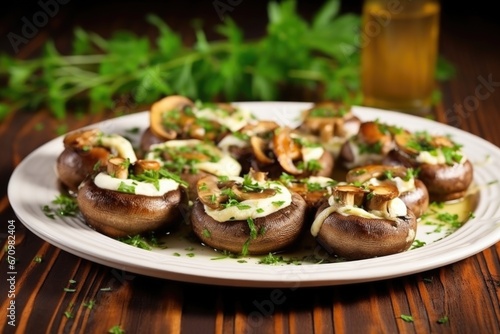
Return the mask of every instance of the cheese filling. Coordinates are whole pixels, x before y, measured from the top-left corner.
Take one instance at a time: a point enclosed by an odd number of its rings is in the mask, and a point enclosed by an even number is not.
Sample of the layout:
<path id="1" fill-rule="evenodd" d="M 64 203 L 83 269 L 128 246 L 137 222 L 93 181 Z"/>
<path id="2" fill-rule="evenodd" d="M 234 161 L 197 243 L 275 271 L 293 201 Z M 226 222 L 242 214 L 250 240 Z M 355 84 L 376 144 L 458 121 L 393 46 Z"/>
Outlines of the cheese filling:
<path id="1" fill-rule="evenodd" d="M 205 211 L 210 217 L 219 222 L 229 222 L 237 220 L 246 220 L 249 218 L 257 218 L 267 216 L 289 206 L 292 202 L 292 194 L 286 187 L 276 182 L 265 181 L 261 182 L 254 181 L 264 188 L 276 189 L 276 193 L 272 196 L 265 198 L 243 200 L 236 205 L 228 206 L 222 209 L 213 209 L 205 205 L 204 207 Z M 244 178 L 238 177 L 232 177 L 229 179 L 242 183 Z"/>
<path id="2" fill-rule="evenodd" d="M 446 164 L 447 160 L 443 152 L 440 148 L 435 149 L 437 150 L 431 152 L 429 151 L 422 151 L 418 153 L 420 154 L 416 157 L 416 161 L 420 163 L 424 163 L 436 165 L 439 164 Z M 462 164 L 466 161 L 466 157 L 459 150 L 456 154 L 460 154 L 462 157 L 460 161 L 458 163 Z"/>
<path id="3" fill-rule="evenodd" d="M 391 182 L 397 187 L 399 194 L 401 194 L 409 191 L 413 191 L 415 188 L 415 180 L 412 176 L 408 181 L 403 180 L 401 177 L 394 177 L 389 181 Z M 381 181 L 376 178 L 370 178 L 366 183 L 370 185 L 377 186 L 383 183 L 383 182 L 387 182 L 387 180 Z"/>
<path id="4" fill-rule="evenodd" d="M 119 135 L 114 134 L 108 135 L 104 134 L 96 139 L 94 145 L 103 146 L 115 150 L 118 155 L 119 156 L 125 159 L 129 159 L 130 163 L 134 163 L 137 159 L 135 152 L 131 143 L 125 138 Z"/>
<path id="5" fill-rule="evenodd" d="M 103 171 L 102 173 L 97 174 L 94 180 L 95 185 L 100 188 L 115 191 L 130 193 L 141 195 L 154 197 L 155 196 L 162 196 L 168 192 L 178 189 L 179 183 L 171 179 L 163 178 L 158 180 L 158 190 L 153 183 L 134 180 L 132 179 L 121 179 L 113 177 Z M 125 188 L 129 191 L 124 191 Z"/>
<path id="6" fill-rule="evenodd" d="M 396 220 L 398 217 L 407 216 L 407 208 L 403 201 L 399 198 L 395 198 L 387 203 L 387 211 L 368 211 L 362 208 L 350 205 L 342 205 L 336 202 L 332 195 L 328 201 L 330 206 L 326 208 L 317 215 L 311 226 L 310 233 L 315 237 L 317 236 L 326 218 L 333 213 L 336 212 L 344 216 L 354 215 L 369 219 L 385 219 Z"/>
<path id="7" fill-rule="evenodd" d="M 249 112 L 242 109 L 237 108 L 234 112 L 230 113 L 225 110 L 217 108 L 203 108 L 199 109 L 195 108 L 193 112 L 198 118 L 202 118 L 217 122 L 227 128 L 232 132 L 237 131 L 247 125 L 250 119 L 252 118 Z"/>
<path id="8" fill-rule="evenodd" d="M 161 158 L 162 151 L 170 149 L 178 149 L 181 157 L 183 153 L 182 150 L 186 147 L 192 147 L 195 151 L 197 146 L 208 151 L 213 155 L 217 157 L 216 161 L 199 161 L 189 165 L 195 169 L 198 169 L 217 176 L 236 176 L 240 174 L 241 170 L 241 165 L 227 153 L 223 152 L 215 146 L 209 145 L 197 139 L 189 139 L 185 140 L 172 140 L 159 144 L 155 144 L 150 147 L 150 151 L 146 155 L 146 159 L 159 161 L 163 165 L 165 164 L 165 160 Z"/>

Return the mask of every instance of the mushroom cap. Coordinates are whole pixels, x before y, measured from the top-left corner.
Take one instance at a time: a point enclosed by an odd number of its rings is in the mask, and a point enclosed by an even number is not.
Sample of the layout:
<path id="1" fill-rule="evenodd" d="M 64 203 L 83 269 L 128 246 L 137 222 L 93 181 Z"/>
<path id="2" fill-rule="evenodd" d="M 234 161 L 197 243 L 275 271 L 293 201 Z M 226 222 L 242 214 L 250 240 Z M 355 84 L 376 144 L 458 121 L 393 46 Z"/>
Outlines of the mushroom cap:
<path id="1" fill-rule="evenodd" d="M 101 168 L 105 168 L 111 153 L 108 149 L 101 147 L 93 147 L 88 150 L 84 150 L 68 146 L 60 153 L 57 159 L 56 166 L 57 174 L 60 181 L 71 191 L 76 193 L 80 184 L 88 175 L 93 173 L 98 163 Z"/>
<path id="2" fill-rule="evenodd" d="M 150 125 L 152 133 L 157 136 L 165 140 L 169 140 L 177 138 L 177 133 L 172 130 L 165 129 L 162 121 L 163 113 L 168 111 L 177 110 L 175 109 L 181 110 L 187 107 L 191 107 L 195 105 L 191 100 L 186 97 L 179 95 L 172 95 L 164 98 L 156 102 L 151 106 L 149 116 L 150 114 Z"/>
<path id="3" fill-rule="evenodd" d="M 473 168 L 472 164 L 468 159 L 464 163 L 449 165 L 440 164 L 436 165 L 424 163 L 420 165 L 419 179 L 425 184 L 432 200 L 437 201 L 448 201 L 462 198 L 465 194 L 473 179 Z"/>
<path id="4" fill-rule="evenodd" d="M 142 134 L 139 147 L 143 154 L 149 151 L 150 147 L 153 145 L 162 143 L 166 140 L 154 134 L 150 126 L 149 128 L 148 126 Z"/>
<path id="5" fill-rule="evenodd" d="M 463 197 L 473 180 L 473 164 L 467 159 L 463 162 L 451 165 L 445 164 L 437 164 L 421 163 L 416 160 L 414 151 L 412 154 L 409 150 L 405 150 L 398 147 L 390 152 L 386 157 L 384 163 L 392 165 L 402 165 L 407 167 L 418 168 L 419 172 L 418 177 L 426 186 L 430 197 L 430 201 L 436 201 L 440 202 L 445 201 L 455 200 Z M 443 137 L 437 137 L 436 141 L 447 143 Z"/>
<path id="6" fill-rule="evenodd" d="M 131 236 L 173 227 L 175 225 L 180 222 L 183 214 L 180 205 L 184 201 L 182 192 L 180 188 L 168 192 L 162 196 L 150 196 L 131 194 L 100 188 L 95 185 L 92 177 L 87 177 L 82 183 L 78 191 L 77 198 L 77 202 L 81 212 L 87 224 L 99 232 L 114 238 L 120 237 Z"/>
<path id="7" fill-rule="evenodd" d="M 317 242 L 322 246 L 330 253 L 349 260 L 356 260 L 384 256 L 402 252 L 408 250 L 411 246 L 416 236 L 417 222 L 415 215 L 411 210 L 407 210 L 407 215 L 404 217 L 399 217 L 394 220 L 384 219 L 376 219 L 366 218 L 354 215 L 345 216 L 335 211 L 325 219 L 316 238 Z M 318 213 L 322 211 L 326 205 L 319 208 Z"/>
<path id="8" fill-rule="evenodd" d="M 382 182 L 387 182 L 392 183 L 391 179 L 386 178 L 388 172 L 393 178 L 398 177 L 404 179 L 407 175 L 408 168 L 401 165 L 369 165 L 360 167 L 349 170 L 346 176 L 346 182 L 354 182 L 365 183 L 374 177 Z M 405 204 L 414 213 L 417 218 L 421 216 L 427 209 L 429 204 L 429 193 L 424 183 L 418 179 L 414 179 L 415 187 L 413 190 L 405 191 L 399 194 L 399 197 Z"/>
<path id="9" fill-rule="evenodd" d="M 251 240 L 248 245 L 248 254 L 255 255 L 266 254 L 284 249 L 295 243 L 303 230 L 305 218 L 306 204 L 304 200 L 296 193 L 292 193 L 292 203 L 288 206 L 277 211 L 267 216 L 253 219 L 254 224 L 258 233 L 256 238 Z M 238 254 L 242 252 L 244 246 L 248 241 L 250 237 L 250 229 L 247 221 L 238 221 L 218 222 L 205 213 L 204 205 L 201 201 L 196 200 L 193 206 L 191 217 L 191 222 L 194 234 L 205 244 L 217 250 L 223 251 L 223 250 Z"/>
<path id="10" fill-rule="evenodd" d="M 428 190 L 424 183 L 420 179 L 415 179 L 415 189 L 411 191 L 407 191 L 400 194 L 399 198 L 404 202 L 408 209 L 412 211 L 418 219 L 428 208 L 429 204 L 429 195 Z"/>

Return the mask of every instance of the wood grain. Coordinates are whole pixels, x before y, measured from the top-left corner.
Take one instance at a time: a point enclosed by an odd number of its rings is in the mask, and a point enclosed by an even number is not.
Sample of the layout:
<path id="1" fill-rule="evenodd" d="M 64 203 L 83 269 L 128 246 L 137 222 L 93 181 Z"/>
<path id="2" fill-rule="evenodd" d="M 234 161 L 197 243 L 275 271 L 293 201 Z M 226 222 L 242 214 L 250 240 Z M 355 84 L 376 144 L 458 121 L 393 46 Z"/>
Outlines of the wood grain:
<path id="1" fill-rule="evenodd" d="M 105 333 L 116 325 L 129 333 L 439 333 L 500 333 L 500 244 L 495 245 L 469 258 L 441 268 L 404 277 L 370 283 L 314 288 L 252 289 L 202 285 L 158 279 L 126 272 L 118 268 L 110 268 L 80 258 L 48 244 L 26 229 L 16 217 L 9 204 L 6 190 L 10 175 L 19 162 L 40 145 L 56 137 L 61 126 L 68 131 L 115 116 L 112 110 L 80 117 L 72 113 L 63 121 L 54 119 L 48 110 L 20 110 L 0 122 L 0 135 L 3 152 L 0 162 L 0 240 L 2 244 L 0 276 L 0 333 Z M 476 17 L 464 11 L 443 16 L 440 44 L 441 53 L 457 67 L 457 77 L 441 85 L 443 101 L 435 110 L 436 120 L 470 132 L 500 146 L 500 61 L 500 25 L 488 15 Z M 208 24 L 218 23 L 210 2 L 197 2 L 191 9 L 172 0 L 170 5 L 179 7 L 177 16 L 171 8 L 151 1 L 142 2 L 140 7 L 132 1 L 117 7 L 115 2 L 100 6 L 91 0 L 86 6 L 73 2 L 64 6 L 53 20 L 18 53 L 20 59 L 36 55 L 47 40 L 52 39 L 63 49 L 70 47 L 69 32 L 78 24 L 106 35 L 116 28 L 129 27 L 150 32 L 137 18 L 151 10 L 172 17 L 172 25 L 180 31 L 188 31 L 188 15 L 206 16 Z M 8 220 L 16 220 L 16 267 L 18 272 L 16 284 L 16 327 L 9 326 L 5 311 L 8 306 L 5 257 L 6 227 Z M 266 14 L 263 8 L 245 1 L 234 12 L 235 19 L 240 19 L 249 35 L 257 35 L 265 30 L 260 17 Z M 0 36 L 18 30 L 20 18 L 38 9 L 35 5 L 9 8 L 1 17 Z M 467 107 L 474 97 L 482 79 L 490 77 L 493 83 L 486 97 Z M 13 53 L 5 38 L 0 45 L 4 52 Z M 307 15 L 315 7 L 304 3 L 300 5 Z M 401 315 L 412 315 L 413 322 L 404 321 Z M 193 42 L 193 35 L 186 33 L 185 42 Z M 43 259 L 40 263 L 33 261 L 38 255 Z M 354 1 L 351 8 L 360 7 Z"/>

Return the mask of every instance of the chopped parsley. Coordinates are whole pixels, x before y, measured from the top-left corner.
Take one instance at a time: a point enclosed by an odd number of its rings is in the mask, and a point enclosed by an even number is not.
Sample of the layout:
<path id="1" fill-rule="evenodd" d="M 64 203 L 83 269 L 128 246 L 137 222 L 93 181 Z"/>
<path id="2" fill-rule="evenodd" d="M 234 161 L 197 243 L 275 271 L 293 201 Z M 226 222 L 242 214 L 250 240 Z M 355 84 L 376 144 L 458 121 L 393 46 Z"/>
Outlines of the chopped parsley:
<path id="1" fill-rule="evenodd" d="M 409 315 L 402 314 L 401 313 L 400 318 L 406 322 L 414 322 L 414 320 L 413 316 Z"/>
<path id="2" fill-rule="evenodd" d="M 47 217 L 53 219 L 57 216 L 62 217 L 75 217 L 79 211 L 79 208 L 75 198 L 67 195 L 62 194 L 57 196 L 51 203 L 55 206 L 46 205 L 42 207 L 42 210 Z"/>
<path id="3" fill-rule="evenodd" d="M 127 193 L 135 194 L 135 186 L 133 185 L 129 185 L 122 181 L 119 185 L 117 191 Z"/>

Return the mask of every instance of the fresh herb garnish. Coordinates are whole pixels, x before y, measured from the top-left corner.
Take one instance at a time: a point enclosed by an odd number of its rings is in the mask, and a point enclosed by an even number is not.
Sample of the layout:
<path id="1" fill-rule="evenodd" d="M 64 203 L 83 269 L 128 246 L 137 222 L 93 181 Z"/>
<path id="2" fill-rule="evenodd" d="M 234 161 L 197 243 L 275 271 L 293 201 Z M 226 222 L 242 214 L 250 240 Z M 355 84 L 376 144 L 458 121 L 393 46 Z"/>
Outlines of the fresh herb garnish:
<path id="1" fill-rule="evenodd" d="M 78 205 L 75 198 L 67 195 L 62 194 L 57 196 L 51 203 L 55 206 L 46 205 L 42 207 L 42 210 L 46 216 L 54 220 L 56 216 L 63 217 L 75 217 L 79 211 Z"/>
<path id="2" fill-rule="evenodd" d="M 139 235 L 135 235 L 135 236 L 128 237 L 124 237 L 117 239 L 120 241 L 127 244 L 141 249 L 150 250 L 152 249 L 150 242 L 143 236 Z"/>

